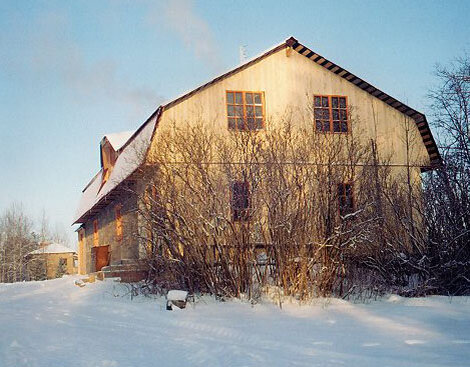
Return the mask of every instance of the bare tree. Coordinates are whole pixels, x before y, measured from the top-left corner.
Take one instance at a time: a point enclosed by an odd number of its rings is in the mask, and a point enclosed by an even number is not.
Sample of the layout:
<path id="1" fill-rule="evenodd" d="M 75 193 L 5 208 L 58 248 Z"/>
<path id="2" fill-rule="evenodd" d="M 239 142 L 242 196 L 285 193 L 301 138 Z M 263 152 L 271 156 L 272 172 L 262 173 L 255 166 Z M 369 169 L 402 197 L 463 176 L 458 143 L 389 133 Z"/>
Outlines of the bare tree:
<path id="1" fill-rule="evenodd" d="M 443 159 L 443 166 L 438 170 L 428 173 L 424 181 L 426 210 L 430 244 L 431 280 L 434 293 L 463 294 L 470 294 L 470 134 L 470 60 L 466 57 L 457 60 L 448 67 L 437 66 L 436 75 L 440 85 L 432 90 L 429 95 L 432 105 L 434 125 L 438 132 L 439 142 Z"/>
<path id="2" fill-rule="evenodd" d="M 26 262 L 25 255 L 34 249 L 36 244 L 33 233 L 33 225 L 32 221 L 26 214 L 22 205 L 18 203 L 14 203 L 2 213 L 0 217 L 0 282 L 12 282 L 21 281 L 26 278 Z"/>
<path id="3" fill-rule="evenodd" d="M 38 234 L 39 240 L 42 243 L 50 242 L 59 243 L 66 245 L 68 245 L 70 241 L 68 236 L 67 231 L 62 223 L 56 222 L 52 227 L 48 216 L 45 209 L 42 209 L 41 216 L 39 222 Z"/>

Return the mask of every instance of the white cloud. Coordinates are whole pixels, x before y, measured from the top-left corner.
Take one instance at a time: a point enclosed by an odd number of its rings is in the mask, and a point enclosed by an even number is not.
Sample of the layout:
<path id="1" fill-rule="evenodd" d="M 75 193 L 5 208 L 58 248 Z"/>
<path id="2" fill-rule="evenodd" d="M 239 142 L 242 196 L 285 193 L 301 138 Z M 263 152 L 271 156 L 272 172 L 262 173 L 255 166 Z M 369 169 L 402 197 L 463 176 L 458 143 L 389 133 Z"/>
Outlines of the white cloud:
<path id="1" fill-rule="evenodd" d="M 161 15 L 160 9 L 156 9 L 151 13 L 153 25 L 162 20 L 183 41 L 187 48 L 191 49 L 198 58 L 207 63 L 210 68 L 214 71 L 220 71 L 223 66 L 219 50 L 212 31 L 208 23 L 195 11 L 193 1 L 191 0 L 171 0 L 164 3 Z"/>
<path id="2" fill-rule="evenodd" d="M 29 50 L 29 54 L 23 62 L 41 77 L 48 78 L 50 82 L 64 83 L 68 89 L 80 97 L 95 101 L 104 98 L 130 106 L 137 113 L 157 107 L 163 100 L 162 96 L 158 95 L 151 87 L 138 85 L 131 80 L 125 79 L 120 76 L 116 62 L 109 58 L 105 59 L 90 61 L 71 33 L 67 15 L 59 12 L 48 12 L 41 15 L 33 21 L 33 31 L 26 40 L 27 44 L 24 48 Z"/>

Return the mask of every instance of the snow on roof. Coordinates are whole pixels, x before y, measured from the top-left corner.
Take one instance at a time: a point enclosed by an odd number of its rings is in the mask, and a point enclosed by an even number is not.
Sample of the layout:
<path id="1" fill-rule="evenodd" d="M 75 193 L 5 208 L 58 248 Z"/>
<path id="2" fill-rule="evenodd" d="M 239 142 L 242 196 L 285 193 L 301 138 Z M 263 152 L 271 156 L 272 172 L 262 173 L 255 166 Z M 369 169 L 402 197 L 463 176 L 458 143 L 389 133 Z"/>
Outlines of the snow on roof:
<path id="1" fill-rule="evenodd" d="M 102 170 L 100 170 L 93 178 L 83 191 L 75 216 L 75 220 L 77 220 L 84 214 L 91 209 L 94 204 L 99 190 L 101 186 Z"/>
<path id="2" fill-rule="evenodd" d="M 115 151 L 117 151 L 122 148 L 132 135 L 133 135 L 134 131 L 125 131 L 123 132 L 122 132 L 107 134 L 104 136 L 109 142 Z"/>
<path id="3" fill-rule="evenodd" d="M 75 217 L 74 223 L 80 223 L 79 220 L 101 200 L 106 195 L 114 189 L 117 185 L 123 181 L 137 169 L 143 161 L 148 147 L 149 147 L 151 139 L 159 113 L 153 115 L 151 119 L 146 122 L 124 145 L 121 152 L 118 157 L 108 180 L 102 186 L 102 171 L 100 170 L 86 187 L 83 192 Z"/>
<path id="4" fill-rule="evenodd" d="M 46 254 L 61 253 L 75 253 L 75 251 L 62 244 L 57 243 L 53 243 L 41 248 L 33 251 L 28 254 L 41 254 L 48 253 Z"/>

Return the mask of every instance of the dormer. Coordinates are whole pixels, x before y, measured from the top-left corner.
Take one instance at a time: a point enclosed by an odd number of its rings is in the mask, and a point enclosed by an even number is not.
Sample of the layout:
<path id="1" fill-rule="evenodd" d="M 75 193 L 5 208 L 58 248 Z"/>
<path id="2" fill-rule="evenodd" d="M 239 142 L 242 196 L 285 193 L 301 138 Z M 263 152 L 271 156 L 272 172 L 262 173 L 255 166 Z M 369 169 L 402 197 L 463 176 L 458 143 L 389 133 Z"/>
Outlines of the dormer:
<path id="1" fill-rule="evenodd" d="M 100 159 L 102 174 L 102 185 L 104 185 L 109 178 L 113 169 L 118 156 L 122 148 L 132 135 L 133 134 L 132 130 L 120 133 L 108 134 L 104 136 L 100 143 Z"/>

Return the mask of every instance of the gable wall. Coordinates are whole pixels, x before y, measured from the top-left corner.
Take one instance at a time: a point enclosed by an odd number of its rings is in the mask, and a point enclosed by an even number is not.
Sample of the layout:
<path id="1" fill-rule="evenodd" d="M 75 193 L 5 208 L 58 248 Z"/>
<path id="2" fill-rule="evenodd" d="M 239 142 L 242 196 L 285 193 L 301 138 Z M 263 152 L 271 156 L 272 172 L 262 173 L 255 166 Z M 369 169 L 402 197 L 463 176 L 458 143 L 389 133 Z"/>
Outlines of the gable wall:
<path id="1" fill-rule="evenodd" d="M 152 149 L 158 149 L 158 134 L 173 122 L 179 123 L 202 120 L 221 132 L 227 131 L 225 90 L 265 91 L 265 108 L 267 119 L 266 129 L 273 125 L 289 110 L 295 120 L 314 124 L 308 109 L 311 105 L 314 94 L 337 95 L 347 95 L 349 105 L 353 106 L 352 134 L 359 134 L 368 143 L 375 134 L 375 126 L 377 126 L 377 140 L 379 151 L 383 157 L 390 157 L 393 164 L 406 164 L 406 152 L 404 142 L 404 122 L 408 117 L 344 79 L 294 51 L 287 57 L 284 49 L 229 77 L 212 85 L 177 104 L 166 109 L 161 116 L 156 136 L 152 144 Z M 424 165 L 429 163 L 429 158 L 414 122 L 410 118 L 413 138 L 416 142 L 412 152 L 414 162 Z"/>

